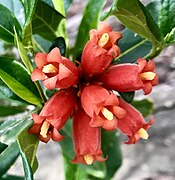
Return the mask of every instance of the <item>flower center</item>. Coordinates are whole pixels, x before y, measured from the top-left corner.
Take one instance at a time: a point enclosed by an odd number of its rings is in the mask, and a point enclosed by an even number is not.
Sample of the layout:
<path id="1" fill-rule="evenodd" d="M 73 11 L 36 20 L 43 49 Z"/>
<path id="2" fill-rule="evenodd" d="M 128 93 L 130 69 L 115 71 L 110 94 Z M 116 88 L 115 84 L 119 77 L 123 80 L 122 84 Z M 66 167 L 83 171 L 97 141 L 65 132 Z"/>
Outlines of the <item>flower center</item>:
<path id="1" fill-rule="evenodd" d="M 101 112 L 106 119 L 109 120 L 113 120 L 114 116 L 113 118 L 113 113 L 106 108 L 104 107 L 102 107 Z"/>
<path id="2" fill-rule="evenodd" d="M 144 139 L 148 139 L 149 135 L 145 129 L 144 128 L 140 128 L 137 132 L 137 133 L 140 137 L 140 138 Z"/>
<path id="3" fill-rule="evenodd" d="M 93 156 L 94 155 L 86 154 L 88 155 L 84 155 L 84 159 L 87 164 L 90 165 L 92 164 L 94 159 Z"/>
<path id="4" fill-rule="evenodd" d="M 153 72 L 145 72 L 140 74 L 142 80 L 153 80 L 155 77 L 157 75 Z"/>
<path id="5" fill-rule="evenodd" d="M 98 45 L 101 47 L 103 47 L 108 43 L 109 39 L 109 35 L 106 33 L 104 33 L 101 37 L 98 42 Z"/>
<path id="6" fill-rule="evenodd" d="M 58 69 L 53 65 L 51 64 L 47 64 L 49 65 L 45 65 L 42 70 L 42 72 L 47 73 L 58 73 Z"/>
<path id="7" fill-rule="evenodd" d="M 40 134 L 42 137 L 46 138 L 47 136 L 47 134 L 50 124 L 49 122 L 45 120 L 42 125 L 41 127 Z"/>

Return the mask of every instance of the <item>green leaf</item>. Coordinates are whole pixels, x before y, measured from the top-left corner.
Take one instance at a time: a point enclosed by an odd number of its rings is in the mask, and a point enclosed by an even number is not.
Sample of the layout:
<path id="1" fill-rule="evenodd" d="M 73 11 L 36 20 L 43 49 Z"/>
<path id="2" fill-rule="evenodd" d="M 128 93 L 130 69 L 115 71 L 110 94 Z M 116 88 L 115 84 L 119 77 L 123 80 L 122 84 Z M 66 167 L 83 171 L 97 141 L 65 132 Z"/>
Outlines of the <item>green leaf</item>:
<path id="1" fill-rule="evenodd" d="M 19 154 L 19 150 L 17 142 L 14 142 L 14 143 L 8 146 L 0 155 L 0 163 L 1 161 L 0 170 L 0 177 L 5 174 L 8 170 L 13 164 L 16 160 Z"/>
<path id="2" fill-rule="evenodd" d="M 9 58 L 1 58 L 0 56 L 0 61 L 1 65 L 0 70 L 0 77 L 13 92 L 19 96 L 19 97 L 28 102 L 35 105 L 41 106 L 41 99 L 36 96 L 35 94 L 38 94 L 36 89 L 30 78 L 30 77 L 25 68 L 18 62 Z"/>
<path id="3" fill-rule="evenodd" d="M 36 34 L 34 35 L 33 36 L 33 41 L 37 49 L 37 51 L 46 52 L 44 53 L 49 53 L 49 50 L 52 44 L 52 42 L 48 40 L 47 40 L 40 36 Z"/>
<path id="4" fill-rule="evenodd" d="M 60 52 L 62 56 L 65 56 L 66 50 L 66 45 L 65 41 L 63 37 L 59 37 L 57 38 L 53 41 L 51 46 L 49 50 L 50 52 L 53 48 L 58 47 L 60 50 Z"/>
<path id="5" fill-rule="evenodd" d="M 3 180 L 24 180 L 26 178 L 21 176 L 7 175 L 7 174 L 2 177 L 0 178 Z"/>
<path id="6" fill-rule="evenodd" d="M 73 2 L 73 0 L 64 0 L 64 4 L 65 14 L 67 14 L 69 8 Z"/>
<path id="7" fill-rule="evenodd" d="M 64 4 L 63 0 L 56 1 L 58 0 L 52 0 L 52 2 L 54 6 L 55 9 L 64 16 L 65 16 L 65 13 Z"/>
<path id="8" fill-rule="evenodd" d="M 145 117 L 151 114 L 152 114 L 153 110 L 153 104 L 150 100 L 146 99 L 142 99 L 144 100 L 139 100 L 141 101 L 137 100 L 138 101 L 135 100 L 131 103 L 137 110 L 141 112 L 141 114 Z"/>
<path id="9" fill-rule="evenodd" d="M 3 117 L 5 116 L 12 115 L 23 112 L 27 110 L 27 104 L 17 101 L 13 100 L 10 100 L 0 99 L 0 116 L 4 116 Z"/>
<path id="10" fill-rule="evenodd" d="M 14 16 L 15 16 L 19 23 L 20 23 L 21 27 L 24 25 L 25 21 L 25 14 L 23 10 L 23 2 L 22 4 L 21 0 L 0 0 L 0 4 L 1 4 L 10 10 Z"/>
<path id="11" fill-rule="evenodd" d="M 28 133 L 28 128 L 27 128 L 21 132 L 18 136 L 18 140 L 17 141 L 19 146 L 20 152 L 20 154 L 22 158 L 24 169 L 25 177 L 27 177 L 27 179 L 33 179 L 33 175 L 35 172 L 38 166 L 38 163 L 36 157 L 36 152 L 38 147 L 38 143 L 39 143 L 38 139 L 36 135 L 32 135 Z"/>
<path id="12" fill-rule="evenodd" d="M 11 100 L 9 99 L 20 101 L 24 101 L 22 99 L 17 96 L 17 95 L 12 92 L 14 91 L 11 91 L 5 83 L 0 79 L 0 99 Z"/>
<path id="13" fill-rule="evenodd" d="M 18 134 L 28 127 L 32 125 L 33 121 L 31 119 L 31 115 L 29 112 L 27 115 L 23 115 L 22 117 L 17 119 L 13 118 L 12 118 L 9 120 L 4 121 L 1 125 L 0 123 L 0 140 L 1 142 L 9 145 L 15 142 L 18 135 Z"/>
<path id="14" fill-rule="evenodd" d="M 106 0 L 89 0 L 87 5 L 86 6 L 84 10 L 83 17 L 81 21 L 81 23 L 78 32 L 74 49 L 74 54 L 76 58 L 76 56 L 77 52 L 82 50 L 84 47 L 89 38 L 89 31 L 94 28 L 97 28 L 97 24 L 98 24 L 101 11 L 105 4 Z"/>
<path id="15" fill-rule="evenodd" d="M 111 15 L 115 15 L 125 26 L 134 32 L 151 42 L 153 46 L 151 51 L 147 58 L 151 58 L 154 57 L 159 54 L 164 47 L 165 45 L 163 37 L 160 30 L 158 26 L 152 17 L 149 12 L 139 0 L 135 0 L 129 1 L 131 0 L 125 0 L 124 4 L 122 0 L 115 0 L 110 10 L 103 18 L 105 18 Z"/>
<path id="16" fill-rule="evenodd" d="M 30 74 L 32 73 L 33 69 L 32 63 L 31 65 L 28 55 L 27 57 L 27 51 L 25 49 L 23 44 L 20 40 L 16 32 L 16 29 L 14 29 L 15 31 L 15 39 L 18 50 L 22 61 Z"/>
<path id="17" fill-rule="evenodd" d="M 164 0 L 162 5 L 161 12 L 159 18 L 159 25 L 162 32 L 164 36 L 165 36 L 172 31 L 172 30 L 175 26 L 175 0 Z"/>
<path id="18" fill-rule="evenodd" d="M 33 16 L 34 13 L 36 8 L 37 0 L 25 0 L 23 5 L 24 5 L 25 18 L 25 22 L 24 27 L 22 33 L 22 42 L 25 47 L 29 49 L 29 50 L 33 48 L 32 45 L 32 28 L 31 23 Z"/>
<path id="19" fill-rule="evenodd" d="M 134 90 L 133 92 L 119 92 L 119 93 L 124 100 L 130 103 L 131 102 L 133 101 L 135 94 Z"/>
<path id="20" fill-rule="evenodd" d="M 122 33 L 123 37 L 122 38 L 119 42 L 119 46 L 121 50 L 121 54 L 114 60 L 118 62 L 116 63 L 131 63 L 136 62 L 137 59 L 141 57 L 145 57 L 150 51 L 152 46 L 150 42 L 148 41 L 147 41 L 140 36 L 139 36 L 133 32 L 126 28 Z"/>
<path id="21" fill-rule="evenodd" d="M 104 155 L 108 156 L 108 158 L 105 163 L 107 167 L 107 176 L 104 178 L 107 180 L 112 178 L 121 165 L 122 161 L 122 156 L 119 141 L 117 133 L 117 131 L 113 131 L 111 132 L 103 130 L 102 131 L 102 150 L 104 154 Z"/>
<path id="22" fill-rule="evenodd" d="M 21 36 L 21 27 L 19 23 L 16 19 L 14 15 L 13 15 L 11 11 L 1 4 L 0 5 L 0 38 L 10 43 L 13 43 L 14 41 L 14 27 L 16 28 L 17 34 Z"/>
<path id="23" fill-rule="evenodd" d="M 0 142 L 0 154 L 9 146 L 5 144 Z"/>
<path id="24" fill-rule="evenodd" d="M 58 37 L 62 37 L 66 38 L 65 20 L 65 17 L 57 11 L 45 3 L 41 1 L 38 1 L 36 9 L 37 9 L 35 12 L 32 23 L 33 30 L 33 34 L 37 34 L 48 40 L 52 41 Z"/>

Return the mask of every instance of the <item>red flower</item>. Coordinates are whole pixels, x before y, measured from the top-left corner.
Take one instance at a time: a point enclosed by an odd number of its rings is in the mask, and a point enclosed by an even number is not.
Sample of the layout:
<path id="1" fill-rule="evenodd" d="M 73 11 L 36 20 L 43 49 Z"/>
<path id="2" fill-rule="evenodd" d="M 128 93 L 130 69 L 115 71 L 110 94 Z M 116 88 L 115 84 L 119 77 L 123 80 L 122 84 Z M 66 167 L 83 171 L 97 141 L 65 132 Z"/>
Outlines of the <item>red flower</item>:
<path id="1" fill-rule="evenodd" d="M 90 118 L 84 111 L 81 107 L 82 106 L 79 106 L 77 111 L 75 111 L 73 118 L 73 139 L 75 152 L 76 154 L 74 160 L 71 162 L 76 163 L 81 163 L 90 165 L 91 164 L 95 161 L 99 161 L 101 162 L 107 160 L 101 157 L 102 153 L 101 146 L 101 133 L 100 128 L 93 127 L 89 126 Z"/>
<path id="2" fill-rule="evenodd" d="M 155 68 L 154 62 L 152 61 L 147 61 L 143 59 L 138 59 L 138 65 L 136 64 L 122 64 L 111 66 L 103 75 L 99 77 L 99 79 L 107 89 L 114 90 L 121 92 L 127 92 L 142 89 L 144 90 L 145 94 L 147 94 L 151 92 L 153 86 L 158 84 L 158 76 L 157 74 L 153 72 Z"/>
<path id="3" fill-rule="evenodd" d="M 62 137 L 58 132 L 64 125 L 71 114 L 75 106 L 76 100 L 76 94 L 75 89 L 71 88 L 70 89 L 62 90 L 57 91 L 45 104 L 39 115 L 33 114 L 32 116 L 34 121 L 34 125 L 30 128 L 29 132 L 33 134 L 38 134 L 38 136 L 41 141 L 47 142 L 51 139 L 55 141 L 59 141 L 63 139 L 63 135 Z"/>
<path id="4" fill-rule="evenodd" d="M 153 124 L 154 120 L 153 117 L 147 124 L 145 121 L 143 117 L 140 112 L 139 112 L 132 106 L 120 98 L 119 99 L 119 103 L 120 107 L 124 108 L 126 111 L 126 116 L 118 121 L 118 127 L 123 133 L 127 135 L 129 139 L 126 143 L 127 144 L 135 144 L 140 138 L 147 139 L 149 135 L 148 134 L 146 130 Z"/>
<path id="5" fill-rule="evenodd" d="M 98 127 L 101 126 L 105 129 L 108 130 L 112 130 L 117 128 L 117 123 L 119 118 L 120 119 L 124 117 L 126 112 L 125 111 L 123 108 L 119 107 L 119 103 L 118 99 L 113 93 L 109 93 L 107 90 L 102 87 L 98 85 L 91 85 L 86 87 L 82 90 L 81 99 L 82 106 L 86 113 L 92 118 L 90 122 L 90 126 L 94 127 Z"/>
<path id="6" fill-rule="evenodd" d="M 32 81 L 41 80 L 42 80 L 44 86 L 49 89 L 60 88 L 67 88 L 76 84 L 78 77 L 78 71 L 76 67 L 73 62 L 72 62 L 68 59 L 64 57 L 62 57 L 58 48 L 54 48 L 49 54 L 41 53 L 42 52 L 37 53 L 34 59 L 36 64 L 37 68 L 35 68 L 31 76 Z"/>
<path id="7" fill-rule="evenodd" d="M 140 69 L 140 76 L 142 81 L 144 85 L 143 88 L 143 92 L 144 90 L 145 95 L 150 93 L 152 90 L 152 86 L 154 86 L 158 84 L 158 75 L 154 72 L 155 68 L 155 63 L 152 61 L 151 60 L 147 62 L 145 59 L 139 58 L 137 61 L 139 65 Z"/>
<path id="8" fill-rule="evenodd" d="M 87 43 L 83 51 L 81 60 L 83 71 L 87 76 L 90 76 L 103 73 L 106 68 L 108 68 L 108 67 L 114 58 L 118 56 L 120 54 L 120 50 L 118 46 L 116 45 L 118 42 L 118 41 L 122 36 L 120 32 L 114 32 L 109 25 L 103 23 L 99 23 L 99 26 L 97 30 L 93 29 L 89 32 L 90 34 L 90 39 Z"/>

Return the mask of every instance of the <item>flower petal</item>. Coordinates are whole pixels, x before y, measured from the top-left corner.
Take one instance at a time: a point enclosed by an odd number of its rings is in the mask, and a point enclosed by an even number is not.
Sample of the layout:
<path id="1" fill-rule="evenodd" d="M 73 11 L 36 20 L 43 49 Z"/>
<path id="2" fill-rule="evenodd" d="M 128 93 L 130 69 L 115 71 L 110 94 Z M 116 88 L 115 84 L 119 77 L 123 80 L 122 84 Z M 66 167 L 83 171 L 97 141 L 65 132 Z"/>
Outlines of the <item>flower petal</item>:
<path id="1" fill-rule="evenodd" d="M 35 62 L 38 69 L 39 67 L 40 71 L 43 67 L 44 66 L 47 64 L 47 55 L 48 54 L 39 52 L 35 55 L 34 60 Z"/>
<path id="2" fill-rule="evenodd" d="M 40 69 L 36 68 L 35 68 L 32 73 L 31 76 L 32 81 L 43 80 L 47 78 L 47 77 Z"/>
<path id="3" fill-rule="evenodd" d="M 53 128 L 52 135 L 51 136 L 52 140 L 58 142 L 64 139 L 64 136 L 61 135 L 56 128 Z"/>
<path id="4" fill-rule="evenodd" d="M 54 62 L 61 63 L 62 61 L 62 60 L 59 48 L 55 47 L 56 48 L 52 49 L 50 53 L 48 54 L 47 59 L 48 62 Z"/>
<path id="5" fill-rule="evenodd" d="M 46 78 L 48 79 L 43 80 L 43 84 L 47 89 L 52 90 L 56 87 L 56 83 L 58 79 L 58 76 L 57 75 L 50 78 Z"/>

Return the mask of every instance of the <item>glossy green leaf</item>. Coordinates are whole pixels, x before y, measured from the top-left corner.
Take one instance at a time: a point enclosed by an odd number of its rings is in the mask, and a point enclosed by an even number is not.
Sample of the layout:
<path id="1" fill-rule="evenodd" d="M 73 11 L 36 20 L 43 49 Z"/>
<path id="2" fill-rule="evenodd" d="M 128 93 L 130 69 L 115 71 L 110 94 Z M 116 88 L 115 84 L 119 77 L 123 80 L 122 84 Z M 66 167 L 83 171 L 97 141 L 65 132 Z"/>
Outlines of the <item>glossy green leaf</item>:
<path id="1" fill-rule="evenodd" d="M 31 64 L 28 56 L 27 55 L 27 51 L 25 49 L 23 44 L 20 40 L 16 32 L 16 29 L 14 29 L 15 31 L 15 40 L 20 56 L 22 61 L 27 69 L 30 75 L 32 73 L 33 69 L 32 64 Z"/>
<path id="2" fill-rule="evenodd" d="M 102 133 L 102 150 L 104 155 L 107 156 L 108 156 L 108 158 L 105 163 L 107 167 L 107 176 L 104 178 L 107 180 L 112 178 L 121 165 L 122 161 L 122 156 L 119 141 L 117 133 L 117 131 L 113 131 L 111 132 L 103 130 Z"/>
<path id="3" fill-rule="evenodd" d="M 131 92 L 119 92 L 119 93 L 124 100 L 130 103 L 131 102 L 133 101 L 135 94 L 135 92 L 133 91 Z"/>
<path id="4" fill-rule="evenodd" d="M 63 0 L 59 0 L 59 1 L 56 0 L 52 0 L 52 2 L 54 6 L 55 9 L 64 16 L 65 16 L 64 2 Z"/>
<path id="5" fill-rule="evenodd" d="M 14 60 L 7 58 L 1 58 L 0 56 L 0 61 L 1 65 L 0 70 L 0 77 L 13 92 L 19 96 L 19 97 L 28 102 L 35 105 L 41 106 L 41 99 L 36 96 L 35 94 L 38 94 L 36 89 L 30 78 L 30 77 L 25 68 L 18 62 Z"/>
<path id="6" fill-rule="evenodd" d="M 9 175 L 8 174 L 4 175 L 2 178 L 1 176 L 1 180 L 24 180 L 25 178 L 26 177 L 19 176 Z"/>
<path id="7" fill-rule="evenodd" d="M 135 100 L 131 103 L 136 109 L 140 111 L 143 116 L 145 117 L 151 114 L 152 114 L 153 110 L 153 104 L 150 100 L 146 99 L 141 100 L 139 101 L 140 100 Z"/>
<path id="8" fill-rule="evenodd" d="M 50 52 L 53 48 L 58 47 L 60 50 L 60 52 L 62 56 L 65 56 L 66 50 L 66 45 L 65 41 L 63 37 L 59 37 L 57 38 L 53 41 L 51 46 L 49 50 Z"/>
<path id="9" fill-rule="evenodd" d="M 28 133 L 28 128 L 27 128 L 21 132 L 18 136 L 18 140 L 17 140 L 20 150 L 20 154 L 22 158 L 23 162 L 25 176 L 32 179 L 32 177 L 38 166 L 38 163 L 36 157 L 36 153 L 38 146 L 39 141 L 37 136 Z"/>
<path id="10" fill-rule="evenodd" d="M 59 12 L 55 10 L 51 7 L 45 3 L 41 1 L 38 1 L 36 9 L 37 9 L 35 12 L 32 23 L 33 31 L 34 34 L 37 34 L 45 38 L 45 39 L 53 41 L 55 38 L 60 37 L 66 37 L 66 32 L 65 25 L 64 16 L 59 13 Z"/>
<path id="11" fill-rule="evenodd" d="M 16 19 L 14 15 L 13 15 L 11 11 L 1 4 L 0 5 L 0 38 L 10 43 L 13 43 L 14 41 L 14 27 L 16 28 L 17 34 L 19 34 L 21 37 L 21 27 L 19 23 Z"/>
<path id="12" fill-rule="evenodd" d="M 100 14 L 105 4 L 106 0 L 89 0 L 87 5 L 86 6 L 84 10 L 83 17 L 81 21 L 81 23 L 78 32 L 74 49 L 74 55 L 78 54 L 76 53 L 80 51 L 84 48 L 84 47 L 89 38 L 89 33 L 90 29 L 97 28 L 97 27 L 99 20 Z"/>
<path id="13" fill-rule="evenodd" d="M 130 1 L 131 0 L 125 0 L 124 4 L 122 0 L 115 0 L 110 10 L 102 19 L 106 18 L 111 15 L 114 15 L 128 28 L 139 35 L 148 40 L 153 44 L 152 49 L 147 57 L 148 59 L 157 56 L 165 46 L 164 40 L 160 30 L 158 26 L 144 5 L 138 0 L 134 0 Z"/>
<path id="14" fill-rule="evenodd" d="M 10 10 L 16 18 L 22 27 L 24 25 L 25 21 L 25 14 L 23 10 L 24 9 L 23 6 L 23 2 L 22 4 L 21 0 L 0 0 L 0 4 L 1 4 Z"/>
<path id="15" fill-rule="evenodd" d="M 9 100 L 1 99 L 0 100 L 0 114 L 1 118 L 2 116 L 4 117 L 10 115 L 12 115 L 26 111 L 27 107 L 27 104 L 17 101 L 8 99 Z"/>
<path id="16" fill-rule="evenodd" d="M 14 92 L 13 94 L 13 90 L 12 92 L 5 83 L 0 79 L 0 99 L 5 99 L 6 100 L 10 99 L 20 101 L 24 101 L 22 99 L 18 97 Z"/>
<path id="17" fill-rule="evenodd" d="M 33 41 L 36 47 L 37 51 L 48 53 L 49 53 L 49 50 L 52 44 L 52 42 L 48 40 L 47 40 L 40 36 L 36 34 L 34 35 L 33 36 Z"/>
<path id="18" fill-rule="evenodd" d="M 164 36 L 165 36 L 172 31 L 173 28 L 175 28 L 175 0 L 164 0 L 162 5 L 161 12 L 159 18 L 159 25 L 162 32 Z"/>
<path id="19" fill-rule="evenodd" d="M 14 143 L 8 146 L 0 155 L 0 177 L 5 174 L 8 170 L 13 164 L 16 160 L 19 154 L 19 150 L 17 142 L 14 142 Z"/>
<path id="20" fill-rule="evenodd" d="M 151 2 L 146 6 L 146 7 L 149 12 L 153 18 L 155 22 L 159 22 L 158 21 L 160 14 L 162 3 L 161 5 L 161 0 L 155 0 Z"/>
<path id="21" fill-rule="evenodd" d="M 73 0 L 64 0 L 64 4 L 65 14 L 67 14 L 69 8 L 73 2 Z"/>
<path id="22" fill-rule="evenodd" d="M 5 144 L 1 142 L 0 142 L 0 154 L 9 146 Z"/>
<path id="23" fill-rule="evenodd" d="M 21 132 L 27 127 L 32 126 L 30 125 L 34 122 L 31 120 L 31 116 L 29 112 L 27 115 L 23 115 L 22 117 L 17 119 L 13 118 L 12 118 L 9 120 L 4 121 L 1 125 L 0 123 L 0 140 L 1 142 L 9 145 L 15 142 L 17 138 L 17 137 L 20 133 Z"/>
<path id="24" fill-rule="evenodd" d="M 133 32 L 126 28 L 122 33 L 123 37 L 122 38 L 119 42 L 119 46 L 121 50 L 121 54 L 115 60 L 115 62 L 120 63 L 131 63 L 136 62 L 137 59 L 141 57 L 145 57 L 150 51 L 152 47 L 151 43 L 148 41 L 147 41 L 140 36 L 139 36 Z"/>

